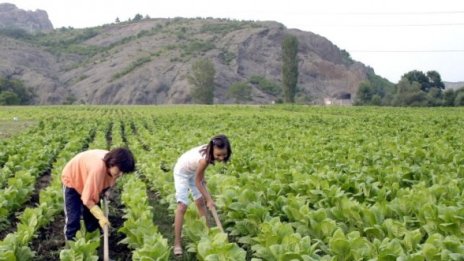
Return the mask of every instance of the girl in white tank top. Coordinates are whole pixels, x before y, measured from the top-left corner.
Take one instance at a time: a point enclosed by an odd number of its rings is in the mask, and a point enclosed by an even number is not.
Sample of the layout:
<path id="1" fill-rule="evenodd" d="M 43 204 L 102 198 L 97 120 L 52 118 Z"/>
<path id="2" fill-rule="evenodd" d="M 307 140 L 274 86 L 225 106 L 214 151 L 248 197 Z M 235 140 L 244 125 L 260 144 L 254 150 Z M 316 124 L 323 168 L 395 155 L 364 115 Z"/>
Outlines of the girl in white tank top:
<path id="1" fill-rule="evenodd" d="M 185 213 L 188 203 L 189 190 L 191 192 L 199 212 L 201 216 L 206 216 L 206 206 L 210 209 L 215 208 L 215 204 L 211 196 L 206 188 L 204 176 L 206 168 L 217 161 L 225 163 L 229 161 L 232 152 L 230 143 L 228 139 L 225 135 L 217 135 L 211 139 L 209 143 L 204 145 L 198 146 L 187 151 L 178 159 L 174 168 L 174 176 L 177 206 L 174 225 L 175 231 L 174 255 L 182 255 L 181 236 L 181 232 Z"/>

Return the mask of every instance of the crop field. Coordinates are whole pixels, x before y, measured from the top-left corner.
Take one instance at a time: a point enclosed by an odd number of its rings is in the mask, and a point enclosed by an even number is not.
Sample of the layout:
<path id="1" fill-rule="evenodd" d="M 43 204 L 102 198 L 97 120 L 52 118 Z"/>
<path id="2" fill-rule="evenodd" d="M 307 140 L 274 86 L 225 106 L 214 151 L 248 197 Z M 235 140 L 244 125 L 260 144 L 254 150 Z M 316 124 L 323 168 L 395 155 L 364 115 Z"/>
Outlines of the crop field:
<path id="1" fill-rule="evenodd" d="M 78 152 L 91 148 L 108 149 L 125 145 L 132 150 L 137 160 L 137 171 L 121 178 L 112 192 L 109 218 L 112 225 L 110 237 L 110 257 L 114 260 L 271 260 L 464 260 L 464 108 L 432 108 L 313 107 L 284 105 L 279 106 L 98 106 L 16 107 L 0 107 L 0 124 L 8 124 L 8 133 L 0 137 L 0 260 L 97 260 L 100 254 L 100 234 L 79 232 L 76 241 L 65 247 L 63 231 L 64 221 L 62 187 L 59 177 L 64 164 Z M 178 157 L 192 147 L 209 142 L 210 137 L 222 133 L 230 137 L 233 153 L 230 163 L 211 166 L 205 171 L 208 187 L 215 200 L 226 233 L 220 232 L 211 220 L 200 220 L 192 203 L 186 215 L 183 236 L 185 250 L 183 258 L 172 257 L 174 200 L 173 167 Z"/>

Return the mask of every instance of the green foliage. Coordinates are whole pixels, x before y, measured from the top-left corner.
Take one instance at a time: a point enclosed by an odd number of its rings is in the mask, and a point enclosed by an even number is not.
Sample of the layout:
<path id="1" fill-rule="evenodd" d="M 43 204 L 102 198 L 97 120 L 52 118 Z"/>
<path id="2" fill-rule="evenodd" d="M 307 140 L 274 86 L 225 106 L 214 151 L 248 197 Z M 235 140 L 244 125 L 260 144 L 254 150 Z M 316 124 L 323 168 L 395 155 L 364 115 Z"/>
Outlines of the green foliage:
<path id="1" fill-rule="evenodd" d="M 229 86 L 229 88 L 227 92 L 228 97 L 234 99 L 236 103 L 240 103 L 249 101 L 252 99 L 251 96 L 251 87 L 245 82 L 236 82 Z"/>
<path id="2" fill-rule="evenodd" d="M 21 40 L 30 40 L 33 36 L 23 29 L 17 28 L 1 28 L 0 31 L 0 35 L 4 35 L 9 37 Z"/>
<path id="3" fill-rule="evenodd" d="M 70 53 L 74 53 L 87 56 L 92 56 L 106 49 L 103 47 L 91 45 L 84 43 L 87 40 L 92 38 L 96 36 L 100 33 L 100 29 L 98 28 L 75 29 L 69 28 L 64 28 L 57 31 L 51 33 L 43 34 L 38 34 L 28 39 L 31 43 L 46 47 L 48 51 L 55 54 Z"/>
<path id="4" fill-rule="evenodd" d="M 415 70 L 403 75 L 402 79 L 395 86 L 386 80 L 373 74 L 368 74 L 368 80 L 361 82 L 358 88 L 356 98 L 355 105 L 375 105 L 398 106 L 455 106 L 456 92 L 452 90 L 447 90 L 443 93 L 444 86 L 439 73 L 435 71 L 430 71 L 425 74 L 422 72 Z"/>
<path id="5" fill-rule="evenodd" d="M 138 22 L 142 20 L 143 18 L 144 17 L 140 14 L 136 14 L 132 20 L 132 22 Z"/>
<path id="6" fill-rule="evenodd" d="M 129 247 L 135 250 L 133 256 L 133 260 L 143 260 L 156 257 L 154 260 L 169 260 L 170 249 L 166 239 L 158 232 L 158 228 L 153 223 L 153 215 L 152 208 L 148 203 L 148 199 L 145 184 L 134 175 L 127 177 L 127 178 L 124 184 L 121 199 L 126 206 L 124 218 L 126 219 L 123 226 L 119 231 L 125 234 L 127 237 L 120 242 L 128 245 Z"/>
<path id="7" fill-rule="evenodd" d="M 62 103 L 65 104 L 69 104 L 67 105 L 74 104 L 77 100 L 78 99 L 74 96 L 76 95 L 70 94 L 67 96 L 66 97 L 66 98 L 64 102 Z"/>
<path id="8" fill-rule="evenodd" d="M 282 88 L 277 84 L 267 79 L 264 76 L 254 75 L 250 77 L 249 82 L 250 83 L 254 85 L 259 89 L 266 93 L 276 96 L 280 95 L 282 90 Z"/>
<path id="9" fill-rule="evenodd" d="M 224 64 L 229 65 L 236 57 L 235 53 L 233 53 L 224 48 L 223 48 L 218 56 L 222 61 Z"/>
<path id="10" fill-rule="evenodd" d="M 98 35 L 100 31 L 96 28 L 87 28 L 85 29 L 69 29 L 62 33 L 54 33 L 38 35 L 38 36 L 34 38 L 34 42 L 38 43 L 51 48 L 57 48 L 65 50 L 68 47 L 74 44 L 79 44 L 85 41 Z"/>
<path id="11" fill-rule="evenodd" d="M 367 105 L 371 103 L 372 98 L 374 94 L 374 91 L 372 85 L 370 81 L 362 81 L 359 86 L 358 88 L 356 98 L 357 96 L 357 104 L 362 105 Z"/>
<path id="12" fill-rule="evenodd" d="M 211 41 L 207 41 L 196 39 L 192 41 L 191 41 L 186 44 L 181 45 L 180 47 L 182 50 L 182 56 L 188 56 L 196 54 L 201 55 L 210 50 L 216 47 L 215 46 Z"/>
<path id="13" fill-rule="evenodd" d="M 189 208 L 185 216 L 185 220 L 184 231 L 187 238 L 193 242 L 188 245 L 189 252 L 194 252 L 199 260 L 228 260 L 232 261 L 237 260 L 245 260 L 246 252 L 235 243 L 230 243 L 226 234 L 222 232 L 217 228 L 213 228 L 209 229 L 204 219 L 198 219 L 197 214 Z"/>
<path id="14" fill-rule="evenodd" d="M 33 260 L 34 255 L 30 248 L 20 243 L 22 242 L 19 238 L 18 240 L 18 235 L 8 235 L 0 244 L 0 260 Z"/>
<path id="15" fill-rule="evenodd" d="M 444 83 L 442 82 L 440 74 L 436 71 L 428 71 L 427 74 L 427 76 L 430 82 L 431 87 L 434 87 L 440 89 L 445 89 Z"/>
<path id="16" fill-rule="evenodd" d="M 298 52 L 298 39 L 294 36 L 288 35 L 283 39 L 282 46 L 282 79 L 284 95 L 284 101 L 289 103 L 293 103 L 295 98 L 296 91 L 296 87 L 298 80 L 298 60 L 297 56 Z"/>
<path id="17" fill-rule="evenodd" d="M 17 94 L 11 91 L 2 91 L 4 92 L 0 92 L 0 105 L 19 105 L 20 103 L 20 99 Z"/>
<path id="18" fill-rule="evenodd" d="M 21 80 L 18 80 L 6 78 L 0 78 L 0 105 L 22 105 L 31 104 L 35 95 L 31 89 L 26 88 Z"/>
<path id="19" fill-rule="evenodd" d="M 39 130 L 35 130 L 37 137 L 54 136 L 58 139 L 62 140 L 67 139 L 61 136 L 66 133 L 69 141 L 60 153 L 52 171 L 53 178 L 50 185 L 40 191 L 38 206 L 33 208 L 27 207 L 19 216 L 19 222 L 16 231 L 7 235 L 5 239 L 0 242 L 0 260 L 32 260 L 31 251 L 28 246 L 30 242 L 35 236 L 38 230 L 51 222 L 54 216 L 62 210 L 63 202 L 62 185 L 59 177 L 62 169 L 71 155 L 81 150 L 83 145 L 88 142 L 93 132 L 87 128 L 92 128 L 92 123 L 85 126 L 69 128 L 69 131 L 54 122 L 49 122 L 48 126 L 39 126 Z M 33 147 L 25 146 L 27 151 L 26 160 L 22 160 L 23 167 L 9 160 L 5 165 L 10 164 L 17 165 L 17 171 L 14 178 L 9 179 L 8 183 L 9 187 L 3 191 L 10 191 L 0 195 L 0 202 L 4 202 L 5 196 L 10 202 L 10 206 L 19 205 L 27 199 L 24 195 L 30 194 L 35 187 L 31 183 L 35 176 L 44 171 L 40 168 L 45 168 L 55 156 L 50 150 L 57 152 L 58 150 L 50 139 L 38 149 L 34 149 Z M 41 157 L 37 157 L 36 153 L 31 154 L 31 151 L 36 151 L 40 155 L 45 151 L 50 153 L 46 153 Z M 51 133 L 58 128 L 63 134 Z M 77 136 L 69 137 L 70 131 Z M 4 210 L 5 205 L 3 203 L 0 212 Z M 25 167 L 28 171 L 19 171 Z M 6 259 L 3 253 L 9 257 Z M 3 212 L 2 217 L 7 215 Z M 2 251 L 5 249 L 9 249 L 9 251 Z M 43 164 L 45 167 L 38 167 Z M 22 154 L 19 150 L 17 154 Z M 48 162 L 44 164 L 43 161 Z"/>
<path id="20" fill-rule="evenodd" d="M 75 241 L 68 241 L 69 245 L 69 249 L 63 249 L 60 253 L 60 260 L 65 261 L 72 261 L 76 260 L 89 261 L 97 261 L 98 259 L 97 250 L 100 245 L 100 233 L 97 229 L 94 233 L 88 233 L 83 230 L 77 232 Z"/>
<path id="21" fill-rule="evenodd" d="M 147 57 L 142 57 L 132 63 L 127 67 L 120 72 L 117 73 L 112 76 L 112 80 L 114 80 L 118 79 L 131 72 L 137 68 L 141 66 L 146 63 L 151 62 L 152 58 L 149 56 Z"/>
<path id="22" fill-rule="evenodd" d="M 374 74 L 369 73 L 366 81 L 361 82 L 358 88 L 356 96 L 355 105 L 386 105 L 390 104 L 393 95 L 394 89 L 394 85 L 384 78 L 381 77 Z"/>
<path id="23" fill-rule="evenodd" d="M 227 165 L 218 164 L 208 167 L 206 178 L 227 235 L 207 226 L 194 210 L 196 206 L 192 203 L 185 217 L 183 238 L 198 260 L 452 260 L 464 260 L 463 154 L 463 108 L 335 108 L 280 105 L 276 106 L 209 106 L 125 107 L 118 106 L 94 107 L 83 106 L 15 109 L 14 113 L 21 118 L 31 114 L 41 123 L 27 134 L 2 143 L 2 150 L 7 156 L 0 173 L 14 171 L 20 174 L 8 184 L 31 184 L 25 174 L 43 163 L 34 157 L 39 148 L 28 146 L 47 134 L 51 137 L 69 133 L 61 138 L 66 144 L 59 156 L 46 155 L 45 159 L 54 159 L 52 185 L 40 191 L 40 205 L 18 214 L 18 231 L 7 236 L 0 243 L 0 260 L 36 260 L 27 246 L 40 228 L 51 222 L 62 209 L 61 181 L 58 177 L 68 159 L 84 148 L 93 137 L 90 130 L 97 128 L 95 138 L 89 148 L 129 144 L 137 159 L 137 173 L 123 176 L 117 184 L 123 184 L 122 203 L 126 220 L 124 230 L 135 261 L 166 256 L 169 248 L 153 224 L 157 217 L 147 197 L 147 190 L 156 191 L 156 199 L 168 204 L 172 214 L 176 206 L 171 170 L 180 154 L 187 148 L 200 144 L 216 133 L 228 133 L 236 153 Z M 402 95 L 420 89 L 419 84 L 404 80 L 401 84 Z M 12 109 L 0 110 L 0 119 L 10 118 Z M 8 195 L 0 203 L 20 205 Z M 45 138 L 39 147 L 56 147 Z M 85 252 L 94 252 L 84 241 L 80 243 Z M 14 189 L 2 189 L 3 193 Z M 111 144 L 105 139 L 110 136 Z"/>
<path id="24" fill-rule="evenodd" d="M 403 78 L 397 85 L 397 89 L 392 103 L 395 106 L 426 106 L 428 103 L 427 98 L 425 92 L 421 91 L 421 86 L 419 82 L 411 82 L 407 79 Z"/>
<path id="25" fill-rule="evenodd" d="M 402 76 L 402 79 L 406 79 L 410 82 L 416 82 L 420 84 L 420 89 L 423 91 L 428 91 L 428 90 L 430 87 L 430 82 L 428 78 L 422 71 L 414 70 L 407 73 Z"/>
<path id="26" fill-rule="evenodd" d="M 442 90 L 444 89 L 444 85 L 438 72 L 434 71 L 430 71 L 425 74 L 420 71 L 415 70 L 404 74 L 397 86 L 397 92 L 394 98 L 393 105 L 400 106 L 440 106 L 446 103 Z"/>
<path id="27" fill-rule="evenodd" d="M 206 59 L 201 59 L 192 64 L 191 73 L 188 77 L 188 81 L 192 86 L 191 94 L 193 102 L 197 103 L 206 104 L 213 104 L 214 92 L 214 83 L 215 71 L 214 64 L 210 60 Z"/>
<path id="28" fill-rule="evenodd" d="M 443 94 L 444 98 L 443 105 L 446 106 L 454 106 L 455 104 L 456 94 L 454 90 L 452 89 L 447 89 Z"/>
<path id="29" fill-rule="evenodd" d="M 428 92 L 431 88 L 435 88 L 444 89 L 444 85 L 442 81 L 441 82 L 441 77 L 439 73 L 435 71 L 428 71 L 426 75 L 422 72 L 417 70 L 414 70 L 407 73 L 402 76 L 402 79 L 406 79 L 410 81 L 411 82 L 417 82 L 419 83 L 421 87 L 420 89 L 425 92 Z"/>
<path id="30" fill-rule="evenodd" d="M 439 106 L 443 105 L 443 101 L 444 97 L 442 90 L 438 88 L 431 88 L 427 94 L 428 106 Z"/>
<path id="31" fill-rule="evenodd" d="M 464 104 L 463 100 L 464 92 L 464 87 L 454 90 L 455 89 L 447 89 L 447 90 L 443 92 L 442 99 L 442 105 L 445 106 L 463 106 Z"/>
<path id="32" fill-rule="evenodd" d="M 241 21 L 231 21 L 229 20 L 223 23 L 214 23 L 212 22 L 203 24 L 200 30 L 200 31 L 204 33 L 209 32 L 217 34 L 225 35 L 228 33 L 245 28 L 250 24 L 249 22 Z"/>
<path id="33" fill-rule="evenodd" d="M 309 236 L 303 237 L 299 234 L 294 232 L 294 230 L 290 224 L 280 222 L 278 218 L 274 218 L 269 221 L 263 222 L 260 226 L 260 232 L 258 236 L 253 238 L 253 241 L 257 243 L 252 248 L 255 253 L 256 257 L 262 258 L 264 260 L 276 261 L 281 260 L 310 260 L 319 258 L 316 252 L 317 244 L 312 244 Z"/>
<path id="34" fill-rule="evenodd" d="M 464 89 L 461 89 L 461 90 L 456 96 L 454 103 L 455 106 L 464 106 Z"/>
<path id="35" fill-rule="evenodd" d="M 343 49 L 342 48 L 341 52 L 343 60 L 344 63 L 350 65 L 354 63 L 353 58 L 352 60 L 351 56 L 348 51 L 347 51 Z"/>

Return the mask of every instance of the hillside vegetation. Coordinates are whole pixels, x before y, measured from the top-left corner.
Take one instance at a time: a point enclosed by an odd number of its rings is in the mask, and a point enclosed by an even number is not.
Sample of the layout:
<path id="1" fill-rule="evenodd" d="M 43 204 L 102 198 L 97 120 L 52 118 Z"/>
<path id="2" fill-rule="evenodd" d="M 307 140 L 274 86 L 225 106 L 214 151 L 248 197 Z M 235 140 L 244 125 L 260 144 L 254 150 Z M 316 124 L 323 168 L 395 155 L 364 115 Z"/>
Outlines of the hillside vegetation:
<path id="1" fill-rule="evenodd" d="M 367 79 L 367 73 L 373 73 L 372 69 L 352 60 L 347 52 L 342 50 L 325 38 L 313 33 L 287 28 L 279 23 L 195 18 L 150 19 L 137 16 L 133 20 L 84 29 L 62 28 L 50 32 L 30 34 L 20 29 L 3 29 L 0 33 L 0 76 L 21 80 L 26 87 L 31 87 L 36 95 L 31 103 L 38 104 L 60 104 L 65 103 L 88 104 L 149 104 L 188 103 L 192 102 L 190 85 L 188 79 L 193 64 L 200 59 L 207 59 L 214 63 L 215 73 L 214 103 L 231 103 L 236 101 L 228 87 L 243 83 L 250 96 L 246 103 L 268 103 L 281 100 L 281 47 L 284 36 L 293 35 L 298 39 L 298 76 L 296 102 L 321 103 L 324 98 L 344 91 L 355 95 L 360 82 Z"/>

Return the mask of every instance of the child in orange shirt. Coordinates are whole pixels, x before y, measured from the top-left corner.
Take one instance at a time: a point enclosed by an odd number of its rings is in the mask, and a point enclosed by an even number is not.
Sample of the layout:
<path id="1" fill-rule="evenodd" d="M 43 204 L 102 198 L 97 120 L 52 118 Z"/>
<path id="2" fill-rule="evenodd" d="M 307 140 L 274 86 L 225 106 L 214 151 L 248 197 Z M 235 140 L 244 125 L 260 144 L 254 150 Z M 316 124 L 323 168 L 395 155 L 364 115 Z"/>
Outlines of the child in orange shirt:
<path id="1" fill-rule="evenodd" d="M 61 179 L 63 184 L 65 217 L 66 223 L 64 230 L 66 240 L 74 240 L 76 234 L 80 227 L 80 219 L 82 214 L 87 231 L 91 232 L 97 229 L 99 224 L 102 228 L 110 223 L 99 206 L 100 194 L 114 185 L 117 179 L 124 173 L 134 172 L 135 168 L 135 160 L 131 151 L 125 148 L 115 148 L 110 151 L 102 150 L 89 150 L 78 154 L 69 161 L 65 166 L 63 170 Z"/>

